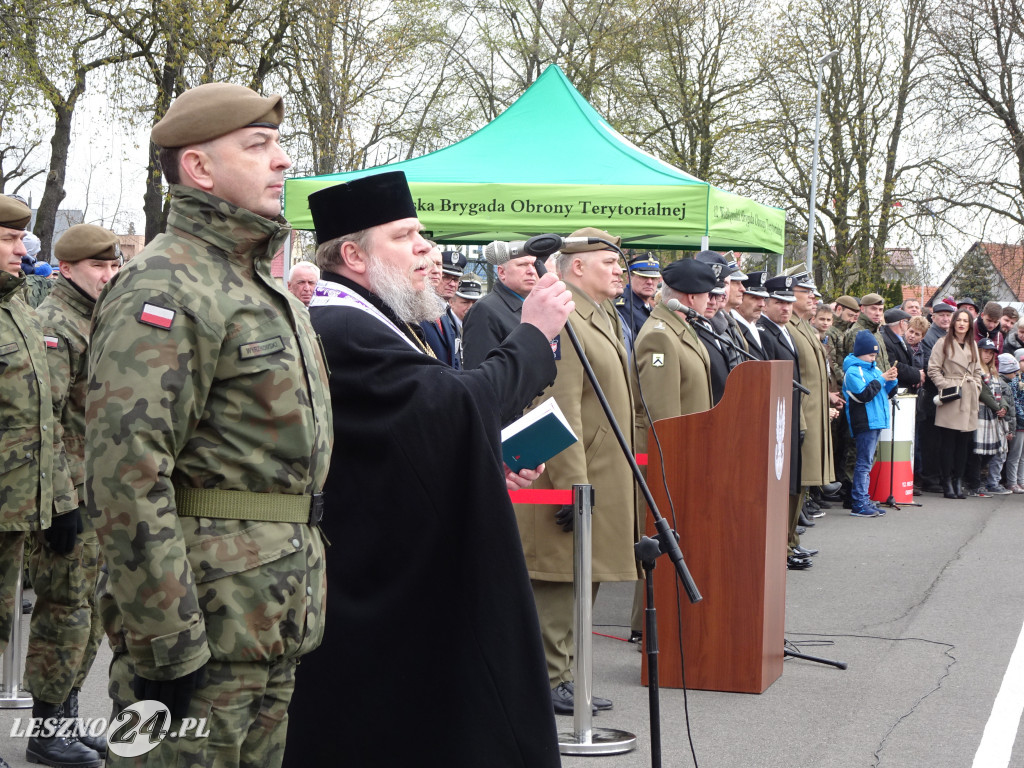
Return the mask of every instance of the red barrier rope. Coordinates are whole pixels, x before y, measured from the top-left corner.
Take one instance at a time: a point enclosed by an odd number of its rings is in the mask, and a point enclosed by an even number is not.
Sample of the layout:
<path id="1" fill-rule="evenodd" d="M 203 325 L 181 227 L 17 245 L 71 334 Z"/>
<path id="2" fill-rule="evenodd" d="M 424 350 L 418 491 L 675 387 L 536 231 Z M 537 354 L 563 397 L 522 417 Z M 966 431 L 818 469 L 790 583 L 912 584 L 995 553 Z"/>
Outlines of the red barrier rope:
<path id="1" fill-rule="evenodd" d="M 561 505 L 573 503 L 572 493 L 571 489 L 525 489 L 516 491 L 509 491 L 510 498 L 513 503 L 528 504 L 546 504 Z M 648 454 L 636 454 L 637 465 L 645 466 L 648 464 Z"/>

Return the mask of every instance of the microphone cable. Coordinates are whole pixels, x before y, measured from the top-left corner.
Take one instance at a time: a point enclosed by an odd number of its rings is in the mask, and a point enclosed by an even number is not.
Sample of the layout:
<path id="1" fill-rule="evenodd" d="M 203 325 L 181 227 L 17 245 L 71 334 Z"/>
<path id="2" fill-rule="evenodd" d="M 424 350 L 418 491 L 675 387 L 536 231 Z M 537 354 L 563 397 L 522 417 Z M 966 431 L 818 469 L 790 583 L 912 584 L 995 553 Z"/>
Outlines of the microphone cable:
<path id="1" fill-rule="evenodd" d="M 655 440 L 658 451 L 661 481 L 669 507 L 669 516 L 673 532 L 677 533 L 678 528 L 675 507 L 667 481 L 666 466 L 659 435 L 647 405 L 640 379 L 636 350 L 636 342 L 640 330 L 633 338 L 633 351 L 629 357 L 637 385 L 637 391 L 643 411 Z M 689 747 L 695 768 L 699 767 L 692 735 L 685 675 L 685 660 L 682 641 L 683 630 L 681 612 L 682 598 L 679 579 L 675 578 L 673 582 L 676 601 L 677 649 L 679 654 L 686 730 Z M 620 254 L 627 266 L 626 288 L 629 292 L 630 313 L 631 319 L 634 307 L 634 293 L 629 281 L 628 261 L 620 248 L 602 240 L 602 242 L 614 248 Z M 644 631 L 643 641 L 646 645 L 649 639 Z M 650 475 L 650 464 L 648 460 L 648 480 Z M 648 515 L 644 514 L 645 523 Z M 650 453 L 648 446 L 648 458 Z"/>

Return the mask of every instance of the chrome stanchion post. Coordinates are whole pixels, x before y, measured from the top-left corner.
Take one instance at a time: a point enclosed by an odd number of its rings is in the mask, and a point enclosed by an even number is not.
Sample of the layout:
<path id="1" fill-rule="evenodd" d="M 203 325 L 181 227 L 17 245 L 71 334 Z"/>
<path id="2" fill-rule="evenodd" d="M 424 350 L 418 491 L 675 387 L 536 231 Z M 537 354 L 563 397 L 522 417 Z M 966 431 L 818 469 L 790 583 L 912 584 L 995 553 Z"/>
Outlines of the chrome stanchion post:
<path id="1" fill-rule="evenodd" d="M 592 498 L 593 490 L 591 485 L 574 485 L 574 636 L 575 640 L 574 677 L 574 736 L 579 743 L 590 742 L 592 733 L 592 654 L 593 650 L 592 619 Z"/>
<path id="2" fill-rule="evenodd" d="M 21 628 L 22 616 L 23 587 L 22 582 L 23 566 L 19 566 L 16 584 L 12 617 L 12 630 L 8 646 L 2 657 L 2 678 L 0 678 L 0 709 L 30 708 L 32 704 L 32 697 L 21 690 L 22 668 L 22 632 Z"/>
<path id="3" fill-rule="evenodd" d="M 593 593 L 592 566 L 592 522 L 593 486 L 585 484 L 577 484 L 573 486 L 574 512 L 574 633 L 575 643 L 574 678 L 574 713 L 572 733 L 559 732 L 559 746 L 561 754 L 578 755 L 610 755 L 632 751 L 636 746 L 636 735 L 616 729 L 592 728 L 592 597 Z"/>

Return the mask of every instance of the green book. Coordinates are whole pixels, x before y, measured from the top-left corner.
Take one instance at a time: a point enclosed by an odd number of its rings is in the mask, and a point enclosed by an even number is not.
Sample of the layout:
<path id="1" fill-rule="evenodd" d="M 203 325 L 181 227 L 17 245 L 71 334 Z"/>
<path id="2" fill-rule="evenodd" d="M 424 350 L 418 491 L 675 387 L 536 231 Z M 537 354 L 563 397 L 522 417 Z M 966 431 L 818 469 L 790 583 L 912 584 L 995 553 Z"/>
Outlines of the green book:
<path id="1" fill-rule="evenodd" d="M 516 421 L 504 428 L 501 433 L 503 460 L 516 473 L 525 468 L 533 469 L 553 457 L 578 440 L 555 400 L 549 398 Z"/>

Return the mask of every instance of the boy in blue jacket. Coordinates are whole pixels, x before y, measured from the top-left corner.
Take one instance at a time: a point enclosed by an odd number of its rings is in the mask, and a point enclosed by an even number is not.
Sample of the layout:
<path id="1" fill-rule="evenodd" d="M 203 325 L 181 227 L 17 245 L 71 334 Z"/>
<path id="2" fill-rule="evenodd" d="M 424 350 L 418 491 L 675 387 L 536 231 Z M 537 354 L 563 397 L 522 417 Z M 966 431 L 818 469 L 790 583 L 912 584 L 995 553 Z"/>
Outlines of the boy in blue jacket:
<path id="1" fill-rule="evenodd" d="M 846 400 L 846 416 L 856 445 L 856 454 L 851 495 L 852 499 L 852 516 L 875 517 L 885 513 L 869 498 L 868 489 L 870 472 L 881 430 L 889 426 L 890 412 L 887 396 L 897 387 L 897 370 L 895 365 L 883 373 L 876 368 L 875 359 L 878 352 L 877 341 L 870 331 L 861 330 L 855 338 L 853 350 L 844 360 L 843 396 Z"/>

